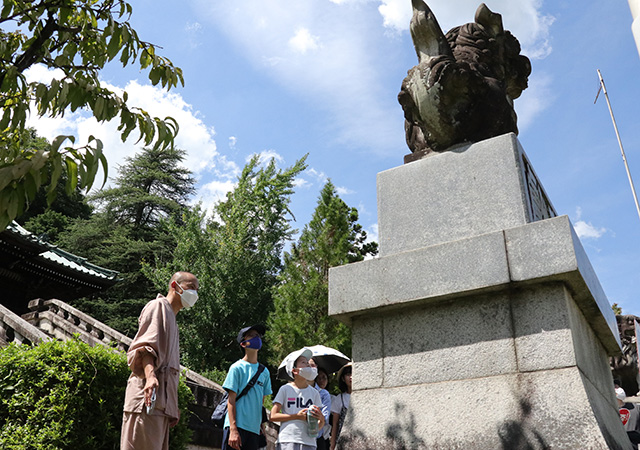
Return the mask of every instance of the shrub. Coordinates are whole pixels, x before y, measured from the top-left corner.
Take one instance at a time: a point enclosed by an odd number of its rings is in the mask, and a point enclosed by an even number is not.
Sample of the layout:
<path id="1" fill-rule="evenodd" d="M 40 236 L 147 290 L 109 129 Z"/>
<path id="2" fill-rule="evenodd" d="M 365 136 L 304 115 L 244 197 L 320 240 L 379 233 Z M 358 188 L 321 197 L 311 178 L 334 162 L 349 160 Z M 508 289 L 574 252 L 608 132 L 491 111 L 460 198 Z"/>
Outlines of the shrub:
<path id="1" fill-rule="evenodd" d="M 3 449 L 26 449 L 47 450 L 76 448 L 81 449 L 119 449 L 124 395 L 129 371 L 124 354 L 99 345 L 92 347 L 77 340 L 63 342 L 53 341 L 42 343 L 34 347 L 12 344 L 0 350 L 0 441 Z M 185 383 L 181 382 L 179 399 L 182 415 L 181 423 L 172 430 L 172 450 L 184 449 L 191 435 L 187 427 L 188 415 L 187 405 L 191 394 Z"/>

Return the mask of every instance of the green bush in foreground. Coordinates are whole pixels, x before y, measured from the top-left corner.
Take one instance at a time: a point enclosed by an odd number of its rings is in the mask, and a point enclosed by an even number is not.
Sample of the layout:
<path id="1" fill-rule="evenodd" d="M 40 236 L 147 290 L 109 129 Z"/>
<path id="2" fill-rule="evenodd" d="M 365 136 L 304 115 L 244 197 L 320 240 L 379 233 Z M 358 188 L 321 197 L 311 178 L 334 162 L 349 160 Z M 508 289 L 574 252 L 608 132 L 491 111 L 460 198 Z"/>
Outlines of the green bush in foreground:
<path id="1" fill-rule="evenodd" d="M 0 350 L 0 441 L 3 449 L 32 449 L 43 450 L 66 449 L 118 449 L 124 396 L 129 371 L 124 354 L 102 346 L 93 347 L 76 340 L 63 342 L 57 341 L 42 343 L 34 347 L 12 344 Z M 171 449 L 176 450 L 185 448 L 191 434 L 187 427 L 188 413 L 186 407 L 191 396 L 190 389 L 181 381 L 180 398 L 182 421 L 172 430 Z"/>

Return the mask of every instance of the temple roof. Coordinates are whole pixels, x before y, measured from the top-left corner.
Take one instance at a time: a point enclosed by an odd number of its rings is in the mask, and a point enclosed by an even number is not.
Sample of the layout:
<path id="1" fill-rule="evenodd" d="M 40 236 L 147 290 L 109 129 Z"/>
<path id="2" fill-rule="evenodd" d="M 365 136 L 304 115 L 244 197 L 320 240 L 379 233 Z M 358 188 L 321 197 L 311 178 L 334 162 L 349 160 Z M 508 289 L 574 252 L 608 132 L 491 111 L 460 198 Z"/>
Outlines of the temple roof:
<path id="1" fill-rule="evenodd" d="M 28 301 L 37 298 L 55 298 L 66 301 L 85 296 L 105 289 L 118 282 L 118 272 L 94 265 L 84 258 L 65 251 L 58 247 L 47 242 L 13 222 L 4 231 L 0 232 L 0 280 L 5 289 L 0 289 L 0 299 L 2 304 L 18 313 L 26 313 Z"/>

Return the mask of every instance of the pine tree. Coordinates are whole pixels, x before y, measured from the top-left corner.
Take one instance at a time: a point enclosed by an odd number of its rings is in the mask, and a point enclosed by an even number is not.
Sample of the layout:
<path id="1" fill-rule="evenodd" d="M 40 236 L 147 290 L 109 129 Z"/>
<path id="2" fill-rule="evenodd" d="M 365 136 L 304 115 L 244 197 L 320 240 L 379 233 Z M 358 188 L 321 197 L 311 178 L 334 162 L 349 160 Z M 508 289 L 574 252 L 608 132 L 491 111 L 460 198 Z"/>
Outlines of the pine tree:
<path id="1" fill-rule="evenodd" d="M 160 219 L 173 215 L 178 217 L 185 208 L 188 199 L 195 191 L 195 181 L 190 170 L 180 165 L 186 154 L 184 150 L 166 147 L 168 148 L 145 148 L 140 154 L 126 158 L 124 165 L 120 167 L 120 173 L 115 182 L 116 187 L 101 191 L 90 198 L 91 202 L 100 208 L 117 224 L 130 226 L 135 234 L 141 237 L 146 233 L 156 228 Z"/>
<path id="2" fill-rule="evenodd" d="M 272 352 L 270 363 L 277 365 L 290 352 L 300 347 L 319 344 L 326 345 L 337 349 L 348 355 L 351 351 L 351 336 L 349 328 L 328 316 L 328 280 L 329 268 L 363 260 L 368 255 L 377 255 L 377 242 L 367 242 L 367 234 L 358 223 L 358 213 L 356 208 L 351 208 L 339 197 L 333 184 L 329 181 L 323 187 L 312 219 L 305 227 L 298 241 L 285 256 L 284 270 L 279 277 L 279 283 L 274 290 L 274 310 L 269 317 L 267 331 L 267 339 Z"/>

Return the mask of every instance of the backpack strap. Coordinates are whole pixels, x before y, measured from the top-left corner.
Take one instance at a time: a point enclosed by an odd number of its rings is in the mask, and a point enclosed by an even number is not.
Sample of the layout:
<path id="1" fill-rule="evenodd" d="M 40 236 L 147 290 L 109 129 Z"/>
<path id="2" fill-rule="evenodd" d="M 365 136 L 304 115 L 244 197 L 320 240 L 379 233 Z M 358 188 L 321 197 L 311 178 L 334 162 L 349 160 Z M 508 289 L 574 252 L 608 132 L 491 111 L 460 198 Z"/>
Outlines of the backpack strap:
<path id="1" fill-rule="evenodd" d="M 243 396 L 254 386 L 265 367 L 264 365 L 260 363 L 256 373 L 245 387 L 241 393 L 236 397 L 236 401 Z"/>

